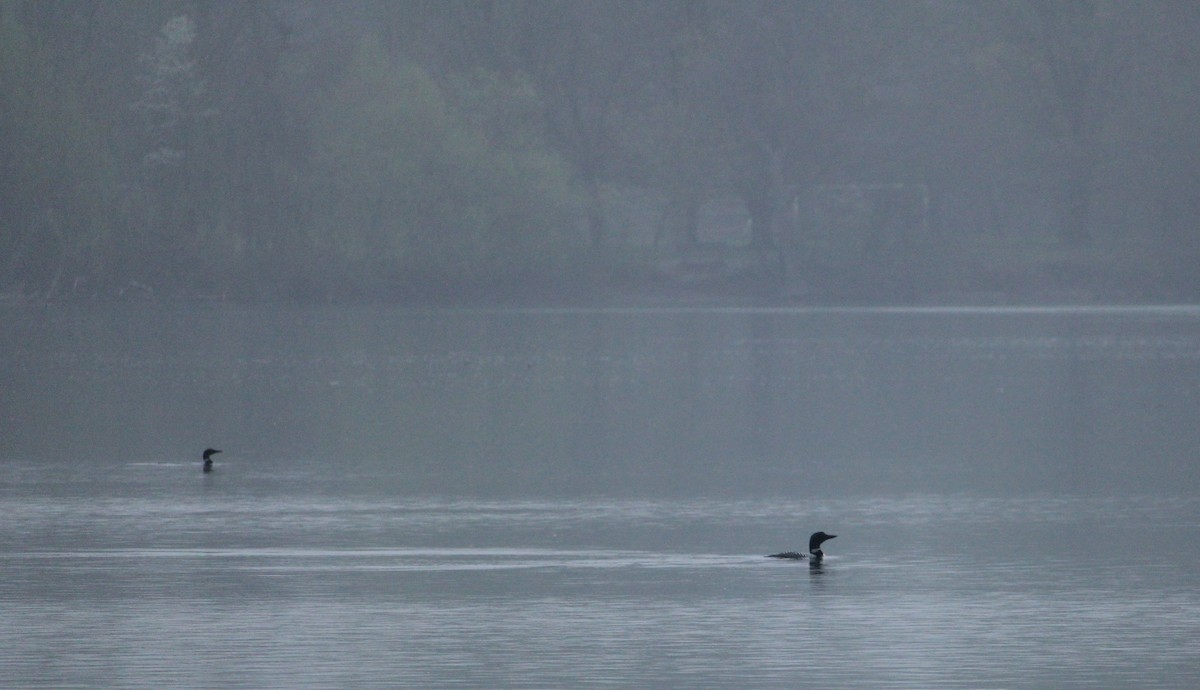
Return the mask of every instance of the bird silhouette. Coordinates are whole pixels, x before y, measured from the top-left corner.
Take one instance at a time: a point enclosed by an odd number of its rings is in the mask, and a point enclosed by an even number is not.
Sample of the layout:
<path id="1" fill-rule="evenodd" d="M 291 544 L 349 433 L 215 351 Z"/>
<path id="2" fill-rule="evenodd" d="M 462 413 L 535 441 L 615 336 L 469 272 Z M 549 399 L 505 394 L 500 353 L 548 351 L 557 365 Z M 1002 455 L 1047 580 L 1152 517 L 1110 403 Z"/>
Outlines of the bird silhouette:
<path id="1" fill-rule="evenodd" d="M 211 473 L 213 470 L 213 463 L 212 456 L 223 451 L 211 448 L 208 448 L 203 451 L 202 457 L 203 461 L 203 473 Z"/>

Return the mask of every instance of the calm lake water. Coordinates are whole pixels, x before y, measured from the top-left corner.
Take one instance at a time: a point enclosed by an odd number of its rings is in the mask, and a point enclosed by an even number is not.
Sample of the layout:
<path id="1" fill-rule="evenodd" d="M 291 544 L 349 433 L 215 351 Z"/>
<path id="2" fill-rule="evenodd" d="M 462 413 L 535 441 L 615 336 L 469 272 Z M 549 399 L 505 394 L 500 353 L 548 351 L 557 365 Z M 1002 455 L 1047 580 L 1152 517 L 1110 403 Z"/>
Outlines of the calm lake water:
<path id="1" fill-rule="evenodd" d="M 1180 687 L 1200 685 L 1200 477 L 1196 404 L 1200 386 L 1200 311 L 1187 308 L 1062 310 L 283 310 L 218 308 L 78 310 L 60 307 L 6 312 L 0 340 L 0 687 L 415 687 L 716 687 Z M 765 553 L 802 548 L 817 529 L 837 534 L 821 567 L 764 558 Z M 212 476 L 200 473 L 199 451 L 209 444 L 224 450 Z"/>

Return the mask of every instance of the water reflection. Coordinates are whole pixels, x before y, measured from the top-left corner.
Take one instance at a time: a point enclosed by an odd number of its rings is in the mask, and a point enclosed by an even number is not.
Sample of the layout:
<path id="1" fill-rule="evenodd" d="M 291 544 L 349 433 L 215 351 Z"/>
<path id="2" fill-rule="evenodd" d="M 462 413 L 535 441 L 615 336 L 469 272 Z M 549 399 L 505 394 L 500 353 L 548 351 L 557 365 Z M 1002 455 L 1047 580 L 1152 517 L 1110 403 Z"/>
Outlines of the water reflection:
<path id="1" fill-rule="evenodd" d="M 273 464 L 276 471 L 334 461 L 350 472 L 394 467 L 387 491 L 504 494 L 605 492 L 820 495 L 824 493 L 1085 490 L 1094 492 L 1200 490 L 1200 471 L 1186 450 L 1200 444 L 1200 429 L 1192 421 L 1200 378 L 1200 311 L 1192 309 L 1036 310 L 567 310 L 415 311 L 368 309 L 274 311 L 243 309 L 49 311 L 35 318 L 18 311 L 0 334 L 0 373 L 5 379 L 1 442 L 5 458 L 124 458 L 142 463 L 173 462 L 210 443 L 235 443 L 240 466 Z"/>

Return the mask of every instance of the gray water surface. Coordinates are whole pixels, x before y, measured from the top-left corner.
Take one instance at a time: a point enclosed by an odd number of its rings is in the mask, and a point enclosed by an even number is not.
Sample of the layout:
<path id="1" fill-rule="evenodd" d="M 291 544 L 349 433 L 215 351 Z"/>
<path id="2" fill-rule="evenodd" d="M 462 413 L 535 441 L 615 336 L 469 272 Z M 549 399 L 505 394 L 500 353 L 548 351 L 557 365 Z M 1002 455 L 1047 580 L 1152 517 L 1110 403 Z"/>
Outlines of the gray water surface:
<path id="1" fill-rule="evenodd" d="M 252 498 L 226 485 L 245 477 L 197 478 L 193 468 L 158 467 L 160 497 L 5 498 L 0 593 L 0 685 L 7 687 L 823 687 L 1190 687 L 1200 678 L 1195 650 L 1200 646 L 1200 501 L 1148 497 L 991 499 L 937 496 L 790 501 L 674 500 L 474 500 L 437 498 L 325 497 L 266 490 Z M 838 531 L 822 566 L 765 559 L 766 551 L 801 545 L 807 524 Z"/>
<path id="2" fill-rule="evenodd" d="M 294 311 L 212 308 L 10 312 L 0 341 L 0 687 L 415 687 L 1039 687 L 1195 687 L 1200 681 L 1200 510 L 1195 403 L 1200 373 L 1200 312 L 1190 309 L 919 311 L 660 310 Z M 765 553 L 802 548 L 817 528 L 837 534 L 821 567 L 764 558 Z M 198 452 L 208 444 L 224 449 L 214 474 L 202 476 Z"/>

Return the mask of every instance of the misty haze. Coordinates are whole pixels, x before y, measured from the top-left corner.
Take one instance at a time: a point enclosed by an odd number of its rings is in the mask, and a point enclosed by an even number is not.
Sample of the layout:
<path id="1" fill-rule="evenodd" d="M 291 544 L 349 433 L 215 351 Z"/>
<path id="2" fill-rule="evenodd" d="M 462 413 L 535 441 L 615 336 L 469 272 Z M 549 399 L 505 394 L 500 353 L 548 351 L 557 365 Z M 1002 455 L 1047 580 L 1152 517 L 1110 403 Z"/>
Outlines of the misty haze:
<path id="1" fill-rule="evenodd" d="M 1099 0 L 545 1 L 0 0 L 0 687 L 483 688 L 1196 687 L 1200 636 L 1200 117 L 1200 4 Z"/>

